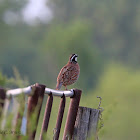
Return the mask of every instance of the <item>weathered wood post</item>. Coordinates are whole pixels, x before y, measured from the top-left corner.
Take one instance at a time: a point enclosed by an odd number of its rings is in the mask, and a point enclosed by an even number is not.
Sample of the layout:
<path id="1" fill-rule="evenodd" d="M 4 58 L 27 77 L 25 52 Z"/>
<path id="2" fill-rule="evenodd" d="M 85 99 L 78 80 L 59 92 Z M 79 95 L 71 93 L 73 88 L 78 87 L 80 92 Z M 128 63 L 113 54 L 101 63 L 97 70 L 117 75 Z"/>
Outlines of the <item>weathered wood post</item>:
<path id="1" fill-rule="evenodd" d="M 45 85 L 43 85 L 36 83 L 38 84 L 36 84 L 32 87 L 36 89 L 35 90 L 34 94 L 30 97 L 27 98 L 29 98 L 28 101 L 28 129 L 27 129 L 30 140 L 34 140 L 35 136 L 38 123 L 39 119 L 39 117 L 42 105 L 44 94 L 45 89 Z M 29 130 L 29 129 L 31 126 L 31 122 L 33 121 L 31 117 L 32 117 L 32 116 L 35 111 L 35 108 L 38 106 L 39 107 L 35 115 L 37 116 L 35 121 L 36 121 L 35 127 L 34 130 Z"/>
<path id="2" fill-rule="evenodd" d="M 40 136 L 39 140 L 42 140 L 43 138 L 43 133 L 47 132 L 50 118 L 52 108 L 53 100 L 52 92 L 48 97 L 45 109 L 43 121 L 41 130 L 40 135 Z"/>
<path id="3" fill-rule="evenodd" d="M 0 88 L 0 115 L 1 117 L 2 110 L 4 106 L 4 102 L 6 98 L 6 90 L 2 88 Z"/>
<path id="4" fill-rule="evenodd" d="M 57 117 L 57 121 L 55 129 L 56 133 L 55 131 L 54 138 L 52 139 L 56 140 L 59 140 L 59 136 L 61 128 L 62 121 L 63 119 L 63 114 L 64 114 L 66 99 L 64 95 L 62 98 L 61 96 L 61 99 L 59 107 L 58 116 Z"/>
<path id="5" fill-rule="evenodd" d="M 91 139 L 90 138 L 97 140 L 97 128 L 100 112 L 100 110 L 96 109 L 89 108 L 85 107 L 79 107 L 78 110 L 78 112 L 75 124 L 74 133 L 72 139 L 73 140 L 87 140 L 87 138 Z"/>
<path id="6" fill-rule="evenodd" d="M 74 90 L 74 94 L 71 98 L 70 104 L 69 106 L 69 110 L 67 116 L 67 118 L 64 131 L 63 140 L 71 140 L 73 134 L 75 122 L 78 110 L 79 105 L 82 92 L 81 90 L 75 89 Z"/>

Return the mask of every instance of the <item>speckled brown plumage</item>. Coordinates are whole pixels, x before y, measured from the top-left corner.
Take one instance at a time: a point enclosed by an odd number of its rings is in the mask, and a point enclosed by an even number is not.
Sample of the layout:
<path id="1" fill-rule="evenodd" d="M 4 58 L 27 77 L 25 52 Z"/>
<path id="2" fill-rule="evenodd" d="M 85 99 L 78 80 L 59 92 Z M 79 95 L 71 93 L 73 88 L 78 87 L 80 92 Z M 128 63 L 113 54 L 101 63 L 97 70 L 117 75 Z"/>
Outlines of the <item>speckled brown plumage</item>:
<path id="1" fill-rule="evenodd" d="M 58 73 L 57 82 L 56 89 L 59 90 L 63 84 L 63 86 L 65 86 L 66 91 L 67 89 L 67 85 L 70 85 L 76 82 L 79 76 L 80 70 L 79 64 L 77 63 L 77 59 L 78 55 L 76 54 L 72 54 L 69 59 L 68 63 L 61 69 L 59 75 Z"/>

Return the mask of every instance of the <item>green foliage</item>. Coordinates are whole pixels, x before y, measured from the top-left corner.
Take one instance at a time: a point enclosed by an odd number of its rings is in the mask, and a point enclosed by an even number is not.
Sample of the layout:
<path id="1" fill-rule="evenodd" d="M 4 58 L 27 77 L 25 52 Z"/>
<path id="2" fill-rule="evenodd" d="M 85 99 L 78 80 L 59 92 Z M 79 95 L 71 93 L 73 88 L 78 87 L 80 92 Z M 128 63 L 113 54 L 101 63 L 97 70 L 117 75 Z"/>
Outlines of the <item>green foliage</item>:
<path id="1" fill-rule="evenodd" d="M 6 76 L 3 75 L 1 71 L 0 74 L 0 85 L 3 86 L 6 84 L 6 80 L 7 80 Z"/>
<path id="2" fill-rule="evenodd" d="M 0 139 L 5 139 L 9 140 L 9 139 L 13 140 L 17 139 L 18 136 L 21 135 L 20 126 L 21 128 L 21 119 L 23 115 L 24 110 L 25 100 L 23 95 L 22 95 L 17 98 L 11 99 L 9 103 L 9 100 L 6 100 L 5 104 L 10 103 L 10 107 L 9 105 L 8 110 L 9 110 L 6 114 L 6 112 L 2 110 L 3 112 L 3 113 L 0 119 L 0 127 L 1 125 L 0 134 Z M 22 78 L 19 73 L 17 69 L 15 68 L 13 68 L 14 72 L 14 77 L 8 78 L 0 72 L 0 84 L 2 88 L 16 88 L 23 87 L 27 86 L 28 82 L 27 79 L 22 79 Z M 14 128 L 15 124 L 17 126 L 15 130 Z M 5 120 L 5 124 L 3 128 L 2 127 L 4 123 Z M 25 137 L 22 140 L 28 139 Z M 19 118 L 16 120 L 17 116 Z"/>
<path id="3" fill-rule="evenodd" d="M 139 122 L 140 113 L 138 112 L 140 104 L 139 101 L 139 94 L 140 88 L 139 84 L 140 74 L 140 70 L 137 71 L 129 67 L 125 67 L 122 65 L 118 63 L 119 64 L 112 63 L 106 67 L 104 74 L 100 77 L 99 83 L 96 89 L 97 90 L 92 91 L 91 94 L 85 95 L 83 94 L 81 102 L 82 106 L 87 106 L 95 108 L 98 104 L 98 100 L 97 100 L 96 96 L 100 96 L 103 98 L 101 106 L 104 108 L 103 115 L 104 122 L 104 126 L 99 132 L 99 137 L 104 140 L 112 139 L 113 140 L 118 140 L 116 139 L 122 140 L 126 139 L 130 140 L 134 138 L 138 140 L 140 136 L 138 130 L 139 132 L 140 120 Z"/>
<path id="4" fill-rule="evenodd" d="M 49 87 L 55 87 L 57 75 L 60 69 L 67 61 L 70 54 L 71 53 L 75 52 L 79 54 L 78 60 L 80 64 L 81 70 L 80 78 L 77 84 L 74 86 L 85 89 L 95 87 L 98 81 L 98 78 L 101 73 L 103 63 L 107 60 L 119 60 L 125 63 L 128 63 L 137 67 L 139 66 L 139 40 L 138 36 L 139 26 L 139 12 L 140 2 L 136 0 L 132 3 L 131 1 L 124 0 L 120 1 L 120 0 L 111 2 L 108 0 L 105 1 L 89 0 L 85 2 L 84 0 L 76 0 L 68 1 L 60 0 L 58 1 L 54 0 L 48 2 L 48 5 L 54 7 L 52 8 L 54 19 L 48 24 L 40 24 L 36 26 L 31 27 L 20 22 L 16 25 L 9 25 L 5 23 L 2 19 L 4 13 L 7 9 L 11 9 L 14 11 L 18 11 L 27 1 L 21 2 L 20 1 L 15 4 L 15 0 L 11 1 L 7 0 L 8 1 L 3 1 L 0 7 L 1 12 L 0 18 L 2 22 L 0 26 L 1 31 L 0 36 L 0 45 L 1 49 L 0 56 L 0 61 L 2 72 L 10 77 L 13 75 L 12 71 L 12 67 L 15 66 L 19 69 L 20 73 L 29 77 L 30 82 L 33 83 L 37 82 L 45 84 Z"/>
<path id="5" fill-rule="evenodd" d="M 90 24 L 83 21 L 77 21 L 68 24 L 58 25 L 52 25 L 52 26 L 48 32 L 45 43 L 44 44 L 44 55 L 46 74 L 47 72 L 46 77 L 47 79 L 51 79 L 47 85 L 51 83 L 52 80 L 52 84 L 56 84 L 56 78 L 60 70 L 67 62 L 69 58 L 69 55 L 73 53 L 77 53 L 79 57 L 78 56 L 78 61 L 80 65 L 81 70 L 80 77 L 78 81 L 78 87 L 85 89 L 89 89 L 94 87 L 97 81 L 98 74 L 100 73 L 101 69 L 101 63 L 102 65 L 98 51 L 94 46 L 91 46 L 92 39 L 91 38 L 90 29 L 91 31 L 91 26 Z"/>
<path id="6" fill-rule="evenodd" d="M 99 100 L 95 97 L 97 96 L 101 96 L 103 100 L 101 105 L 104 109 L 103 114 L 102 112 L 104 123 L 104 127 L 98 132 L 99 138 L 103 139 L 104 140 L 110 139 L 117 140 L 117 139 L 122 140 L 126 139 L 130 140 L 135 137 L 136 140 L 140 137 L 139 133 L 139 129 L 140 121 L 139 122 L 140 113 L 138 112 L 139 108 L 139 92 L 140 88 L 139 86 L 140 72 L 138 69 L 137 71 L 129 67 L 124 67 L 123 65 L 112 62 L 112 63 L 108 65 L 107 64 L 103 74 L 100 77 L 99 84 L 95 87 L 97 88 L 93 90 L 88 94 L 84 92 L 86 91 L 83 92 L 82 97 L 80 104 L 82 106 L 90 107 L 93 108 L 97 108 L 98 106 Z M 48 138 L 46 139 L 52 139 L 53 135 L 53 130 L 55 127 L 58 110 L 59 103 L 59 99 L 58 98 L 54 98 L 54 102 L 51 115 L 48 132 L 46 137 Z M 37 107 L 36 110 L 32 117 L 32 118 L 30 122 L 30 131 L 33 131 L 35 127 L 36 112 L 38 109 Z M 61 132 L 63 132 L 69 103 L 69 99 L 68 99 L 66 104 L 66 108 Z M 36 139 L 38 138 L 43 118 L 43 113 L 42 111 L 40 118 L 37 135 L 36 134 Z M 42 109 L 44 110 L 46 102 L 46 96 L 45 96 Z M 11 119 L 8 119 L 8 128 L 10 128 L 11 123 Z M 62 137 L 63 133 L 60 134 L 60 140 Z M 9 139 L 9 135 L 6 135 L 6 138 Z M 23 139 L 27 139 L 26 137 L 22 137 Z M 15 139 L 15 136 L 13 136 L 13 139 Z M 20 110 L 21 111 L 24 109 Z"/>
<path id="7" fill-rule="evenodd" d="M 110 2 L 110 0 L 102 1 L 94 0 L 87 0 L 86 2 L 83 0 L 75 0 L 69 1 L 60 0 L 58 1 L 54 0 L 47 3 L 52 8 L 54 19 L 48 24 L 40 24 L 36 26 L 29 26 L 20 21 L 17 25 L 9 25 L 4 22 L 3 18 L 4 14 L 7 10 L 11 10 L 19 14 L 21 9 L 27 1 L 19 1 L 13 0 L 11 1 L 7 0 L 1 2 L 0 9 L 0 31 L 0 46 L 1 50 L 0 55 L 0 65 L 3 73 L 9 77 L 13 76 L 12 69 L 13 65 L 17 67 L 22 75 L 28 76 L 31 83 L 39 82 L 45 84 L 50 87 L 55 87 L 57 75 L 60 69 L 66 62 L 70 53 L 75 52 L 79 54 L 79 62 L 82 69 L 80 76 L 80 82 L 76 84 L 76 87 L 91 88 L 96 85 L 98 77 L 101 73 L 102 65 L 105 61 L 104 60 L 116 59 L 129 64 L 134 65 L 137 67 L 139 66 L 139 40 L 138 36 L 139 26 L 139 12 L 140 2 L 136 0 L 134 2 L 125 0 L 121 0 Z M 88 73 L 87 77 L 85 75 Z"/>
<path id="8" fill-rule="evenodd" d="M 50 0 L 50 5 L 56 4 L 56 8 L 52 10 L 54 10 L 55 20 L 53 20 L 57 23 L 65 23 L 69 24 L 69 22 L 81 19 L 88 22 L 92 24 L 92 30 L 91 30 L 93 42 L 96 47 L 99 48 L 102 53 L 104 57 L 104 58 L 109 59 L 119 60 L 129 64 L 137 66 L 138 63 L 139 65 L 139 49 L 140 51 L 138 34 L 140 27 L 140 16 L 139 18 L 140 1 L 136 0 L 132 1 L 128 0 L 119 0 L 115 1 L 105 0 L 106 1 L 90 0 L 85 1 L 83 0 L 71 0 L 70 2 L 66 0 L 52 0 L 51 2 Z"/>
<path id="9" fill-rule="evenodd" d="M 82 70 L 78 81 L 75 85 L 68 87 L 71 88 L 75 87 L 77 88 L 84 89 L 81 102 L 81 106 L 87 106 L 95 108 L 98 104 L 97 95 L 103 97 L 103 103 L 102 105 L 105 110 L 103 113 L 105 127 L 99 132 L 100 137 L 105 140 L 111 139 L 115 140 L 128 139 L 139 139 L 139 127 L 140 123 L 139 118 L 140 116 L 139 111 L 139 85 L 140 73 L 138 69 L 140 62 L 140 57 L 139 53 L 140 51 L 139 42 L 140 20 L 139 11 L 140 13 L 140 1 L 136 0 L 133 1 L 123 0 L 112 1 L 108 0 L 104 1 L 94 0 L 54 0 L 47 2 L 53 11 L 54 19 L 48 24 L 40 24 L 36 26 L 29 26 L 23 23 L 21 19 L 20 12 L 26 1 L 8 0 L 2 0 L 0 3 L 0 60 L 0 85 L 3 87 L 13 88 L 22 87 L 28 85 L 28 81 L 25 75 L 27 76 L 31 83 L 39 82 L 39 83 L 44 84 L 48 87 L 54 88 L 56 83 L 56 79 L 61 67 L 65 65 L 68 60 L 69 55 L 76 52 L 79 56 L 78 61 Z M 19 18 L 19 22 L 15 24 L 11 25 L 4 22 L 4 15 L 7 10 L 10 10 L 17 13 Z M 50 128 L 50 139 L 52 139 L 54 125 L 57 114 L 57 110 L 55 107 L 59 104 L 56 98 L 56 105 L 54 105 L 54 111 L 51 120 L 53 125 Z M 111 65 L 107 65 L 107 60 L 117 60 L 126 65 L 124 66 L 113 63 Z M 13 65 L 17 68 L 22 76 L 19 75 L 18 71 L 14 68 L 14 74 L 12 69 Z M 125 64 L 131 64 L 132 69 Z M 22 97 L 18 100 L 22 102 Z M 105 71 L 102 76 L 103 69 Z M 98 78 L 100 79 L 98 84 Z M 103 68 L 105 65 L 105 70 Z"/>
<path id="10" fill-rule="evenodd" d="M 28 85 L 29 83 L 26 77 L 21 78 L 23 77 L 21 77 L 19 72 L 16 68 L 15 66 L 13 69 L 14 76 L 10 78 L 9 78 L 1 72 L 0 73 L 0 86 L 6 88 L 13 88 L 24 87 Z"/>
<path id="11" fill-rule="evenodd" d="M 15 88 L 16 87 L 24 87 L 28 85 L 29 83 L 26 77 L 21 78 L 20 74 L 16 67 L 14 67 L 13 69 L 14 75 L 14 77 L 10 77 L 12 78 L 7 79 L 7 81 L 6 85 L 9 87 Z"/>
<path id="12" fill-rule="evenodd" d="M 13 67 L 13 71 L 14 75 L 13 77 L 9 78 L 1 72 L 0 73 L 0 86 L 3 87 L 10 88 L 23 87 L 27 86 L 29 83 L 26 77 L 21 78 L 23 77 L 21 77 L 19 72 L 16 67 Z"/>

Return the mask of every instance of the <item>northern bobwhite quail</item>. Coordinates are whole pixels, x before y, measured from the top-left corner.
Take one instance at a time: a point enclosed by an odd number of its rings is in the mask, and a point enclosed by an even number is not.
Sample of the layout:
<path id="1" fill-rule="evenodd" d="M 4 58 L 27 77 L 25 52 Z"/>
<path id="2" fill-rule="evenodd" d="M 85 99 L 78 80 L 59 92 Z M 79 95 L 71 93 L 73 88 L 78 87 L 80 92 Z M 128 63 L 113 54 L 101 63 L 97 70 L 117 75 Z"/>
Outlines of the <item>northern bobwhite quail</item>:
<path id="1" fill-rule="evenodd" d="M 65 86 L 66 91 L 67 89 L 67 85 L 71 85 L 71 84 L 75 83 L 79 76 L 80 70 L 79 64 L 77 63 L 77 59 L 78 55 L 77 54 L 73 54 L 71 55 L 70 55 L 68 63 L 61 69 L 59 75 L 58 73 L 57 81 L 56 90 L 59 90 L 63 84 L 63 86 Z"/>

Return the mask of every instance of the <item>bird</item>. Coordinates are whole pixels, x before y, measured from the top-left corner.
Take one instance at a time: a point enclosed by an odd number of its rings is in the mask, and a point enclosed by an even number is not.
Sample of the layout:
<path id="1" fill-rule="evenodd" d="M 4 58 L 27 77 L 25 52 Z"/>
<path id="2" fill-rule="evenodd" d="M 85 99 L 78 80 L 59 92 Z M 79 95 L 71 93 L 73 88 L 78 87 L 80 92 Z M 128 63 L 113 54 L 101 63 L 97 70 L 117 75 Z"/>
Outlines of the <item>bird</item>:
<path id="1" fill-rule="evenodd" d="M 76 82 L 79 77 L 80 71 L 80 67 L 77 61 L 77 59 L 78 55 L 76 54 L 71 54 L 69 58 L 69 61 L 68 62 L 60 71 L 57 78 L 56 90 L 59 90 L 63 84 L 64 87 L 65 85 L 65 90 L 67 90 L 67 85 L 70 85 Z"/>

